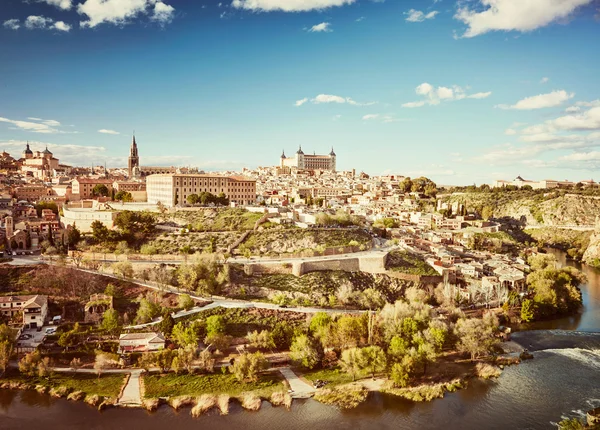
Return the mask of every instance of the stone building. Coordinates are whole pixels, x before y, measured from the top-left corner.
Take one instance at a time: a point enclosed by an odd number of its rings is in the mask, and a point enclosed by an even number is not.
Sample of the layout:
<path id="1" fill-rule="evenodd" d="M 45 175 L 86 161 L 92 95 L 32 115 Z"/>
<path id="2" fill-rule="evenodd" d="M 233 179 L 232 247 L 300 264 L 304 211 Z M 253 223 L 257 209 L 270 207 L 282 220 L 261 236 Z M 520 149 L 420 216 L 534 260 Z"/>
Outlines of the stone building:
<path id="1" fill-rule="evenodd" d="M 52 152 L 46 147 L 44 151 L 32 151 L 28 143 L 22 154 L 21 165 L 21 171 L 25 174 L 29 174 L 38 179 L 49 180 L 54 176 L 54 172 L 59 168 L 59 160 L 53 156 Z"/>
<path id="2" fill-rule="evenodd" d="M 216 195 L 223 193 L 231 202 L 241 205 L 249 205 L 256 202 L 256 181 L 251 179 L 239 176 L 222 176 L 202 174 L 161 174 L 157 175 L 151 175 L 146 178 L 146 183 L 148 203 L 155 204 L 159 202 L 170 207 L 185 204 L 187 203 L 187 197 L 193 194 L 199 195 L 201 193 L 206 192 Z"/>
<path id="3" fill-rule="evenodd" d="M 331 152 L 327 155 L 305 154 L 300 146 L 294 157 L 286 157 L 285 152 L 282 152 L 279 168 L 286 168 L 286 167 L 312 171 L 321 170 L 336 172 L 336 155 L 332 147 Z"/>

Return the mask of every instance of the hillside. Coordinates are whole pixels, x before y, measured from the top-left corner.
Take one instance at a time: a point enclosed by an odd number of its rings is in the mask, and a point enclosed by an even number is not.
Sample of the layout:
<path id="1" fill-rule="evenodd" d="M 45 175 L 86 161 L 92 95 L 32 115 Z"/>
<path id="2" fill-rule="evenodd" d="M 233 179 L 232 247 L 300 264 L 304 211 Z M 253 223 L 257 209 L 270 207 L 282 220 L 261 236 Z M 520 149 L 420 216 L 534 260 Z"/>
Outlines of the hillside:
<path id="1" fill-rule="evenodd" d="M 600 216 L 600 196 L 576 194 L 569 194 L 562 192 L 541 193 L 537 191 L 505 191 L 503 192 L 478 192 L 456 193 L 444 197 L 443 201 L 451 203 L 458 202 L 465 205 L 468 211 L 474 211 L 481 213 L 485 207 L 491 208 L 494 218 L 508 217 L 524 222 L 529 226 L 563 226 L 594 225 L 596 217 Z"/>

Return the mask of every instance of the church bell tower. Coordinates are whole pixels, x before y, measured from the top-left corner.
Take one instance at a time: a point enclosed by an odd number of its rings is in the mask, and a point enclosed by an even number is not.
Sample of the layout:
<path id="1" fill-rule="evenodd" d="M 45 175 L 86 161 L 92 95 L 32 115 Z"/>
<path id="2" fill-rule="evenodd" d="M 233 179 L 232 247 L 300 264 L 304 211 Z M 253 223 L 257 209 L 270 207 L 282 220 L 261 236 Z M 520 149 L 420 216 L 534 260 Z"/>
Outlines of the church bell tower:
<path id="1" fill-rule="evenodd" d="M 128 175 L 130 179 L 138 175 L 139 173 L 139 160 L 138 149 L 135 137 L 135 133 L 132 139 L 132 143 L 130 149 L 130 153 L 128 161 Z"/>

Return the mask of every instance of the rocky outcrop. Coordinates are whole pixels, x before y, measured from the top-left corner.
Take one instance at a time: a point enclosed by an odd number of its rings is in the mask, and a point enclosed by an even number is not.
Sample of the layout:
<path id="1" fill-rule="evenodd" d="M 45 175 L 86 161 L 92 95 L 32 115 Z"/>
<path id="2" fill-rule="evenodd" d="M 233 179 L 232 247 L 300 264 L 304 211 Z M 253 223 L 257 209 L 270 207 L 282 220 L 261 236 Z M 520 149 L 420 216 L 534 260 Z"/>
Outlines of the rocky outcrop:
<path id="1" fill-rule="evenodd" d="M 600 232 L 597 231 L 591 236 L 589 245 L 584 254 L 582 259 L 586 264 L 597 267 L 600 266 Z"/>

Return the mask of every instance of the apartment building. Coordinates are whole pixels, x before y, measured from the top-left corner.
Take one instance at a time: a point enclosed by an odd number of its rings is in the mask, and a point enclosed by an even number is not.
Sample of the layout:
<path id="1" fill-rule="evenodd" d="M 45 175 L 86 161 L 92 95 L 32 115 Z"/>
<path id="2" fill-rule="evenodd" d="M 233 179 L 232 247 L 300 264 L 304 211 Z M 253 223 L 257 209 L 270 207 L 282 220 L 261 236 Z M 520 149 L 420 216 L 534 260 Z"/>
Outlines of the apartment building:
<path id="1" fill-rule="evenodd" d="M 242 176 L 222 176 L 203 174 L 159 174 L 157 175 L 151 175 L 146 178 L 146 186 L 148 199 L 148 203 L 156 204 L 160 202 L 166 206 L 174 206 L 186 204 L 188 196 L 194 194 L 198 195 L 204 192 L 206 192 L 216 195 L 223 193 L 232 203 L 236 203 L 240 205 L 247 205 L 256 203 L 256 181 Z"/>

